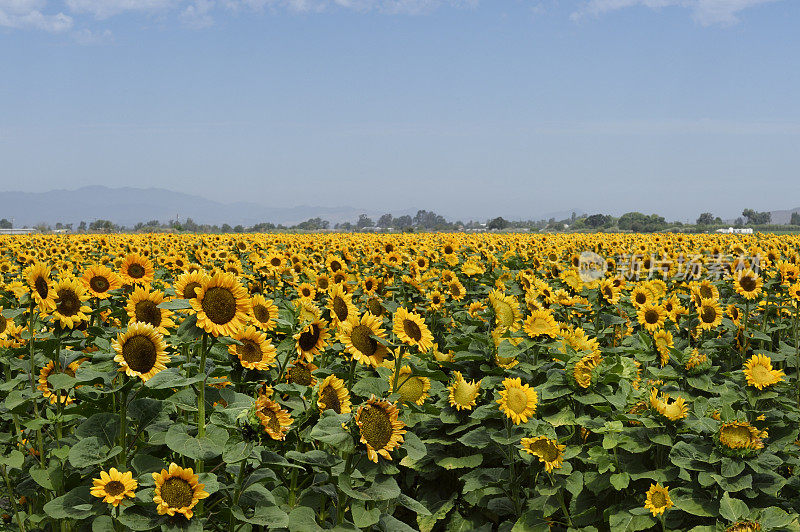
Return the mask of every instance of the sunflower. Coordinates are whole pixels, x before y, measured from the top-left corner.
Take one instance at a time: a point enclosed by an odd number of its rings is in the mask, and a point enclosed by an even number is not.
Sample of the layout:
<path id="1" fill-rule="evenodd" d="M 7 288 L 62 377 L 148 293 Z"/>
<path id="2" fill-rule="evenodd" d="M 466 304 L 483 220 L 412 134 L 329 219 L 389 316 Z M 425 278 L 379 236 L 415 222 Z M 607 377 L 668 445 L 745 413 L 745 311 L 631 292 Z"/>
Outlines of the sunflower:
<path id="1" fill-rule="evenodd" d="M 5 347 L 9 347 L 15 342 L 15 338 L 24 328 L 15 324 L 13 319 L 2 316 L 3 307 L 0 305 L 0 348 Z"/>
<path id="2" fill-rule="evenodd" d="M 599 289 L 599 293 L 602 298 L 607 302 L 615 306 L 618 303 L 621 292 L 621 290 L 616 287 L 612 281 L 607 279 L 600 280 Z"/>
<path id="3" fill-rule="evenodd" d="M 509 330 L 514 331 L 520 328 L 521 315 L 517 299 L 512 296 L 507 296 L 498 290 L 493 290 L 488 297 L 495 314 L 496 326 L 505 330 Z"/>
<path id="4" fill-rule="evenodd" d="M 745 421 L 736 421 L 734 422 L 722 423 L 719 428 L 716 438 L 720 445 L 727 449 L 753 451 L 764 447 L 762 436 L 762 432 Z"/>
<path id="5" fill-rule="evenodd" d="M 51 267 L 44 263 L 38 262 L 25 269 L 23 273 L 25 277 L 34 300 L 42 312 L 50 312 L 54 310 L 56 305 L 54 301 L 55 293 L 53 290 L 53 283 L 50 277 Z"/>
<path id="6" fill-rule="evenodd" d="M 704 299 L 719 299 L 719 289 L 708 280 L 706 279 L 700 282 L 694 283 L 691 287 L 691 291 L 693 299 L 699 306 L 700 301 Z"/>
<path id="7" fill-rule="evenodd" d="M 196 289 L 197 298 L 190 301 L 197 314 L 197 325 L 205 331 L 215 336 L 232 336 L 245 325 L 246 319 L 250 311 L 250 300 L 246 290 L 238 281 L 234 274 L 218 272 L 211 277 L 200 287 Z"/>
<path id="8" fill-rule="evenodd" d="M 404 440 L 403 436 L 406 432 L 404 423 L 398 419 L 399 411 L 393 404 L 386 400 L 378 400 L 373 394 L 366 404 L 360 406 L 355 416 L 356 423 L 360 430 L 361 442 L 367 445 L 367 453 L 369 460 L 378 463 L 378 454 L 391 461 L 390 451 L 400 447 Z"/>
<path id="9" fill-rule="evenodd" d="M 410 312 L 402 307 L 398 307 L 393 319 L 393 331 L 399 340 L 409 345 L 416 346 L 421 352 L 426 352 L 433 346 L 433 336 L 420 315 L 414 312 Z"/>
<path id="10" fill-rule="evenodd" d="M 313 363 L 306 361 L 304 357 L 301 357 L 292 363 L 286 371 L 286 380 L 288 382 L 304 386 L 314 386 L 317 381 L 313 374 L 319 368 Z"/>
<path id="11" fill-rule="evenodd" d="M 759 522 L 747 521 L 739 521 L 725 528 L 725 532 L 762 532 L 762 527 Z"/>
<path id="12" fill-rule="evenodd" d="M 315 321 L 321 319 L 321 312 L 319 308 L 312 300 L 300 298 L 293 302 L 294 306 L 297 308 L 299 313 L 297 318 L 299 323 Z"/>
<path id="13" fill-rule="evenodd" d="M 316 297 L 316 290 L 311 284 L 304 282 L 297 286 L 297 292 L 299 297 L 312 300 Z"/>
<path id="14" fill-rule="evenodd" d="M 328 294 L 329 297 L 327 307 L 330 312 L 332 325 L 334 326 L 342 322 L 347 321 L 349 317 L 353 316 L 358 314 L 358 310 L 352 302 L 352 295 L 347 294 L 341 284 L 335 284 L 329 289 Z"/>
<path id="15" fill-rule="evenodd" d="M 232 336 L 232 337 L 242 343 L 230 345 L 228 349 L 230 354 L 237 357 L 244 368 L 254 370 L 265 371 L 275 362 L 275 358 L 277 353 L 275 348 L 264 332 L 261 332 L 251 325 Z"/>
<path id="16" fill-rule="evenodd" d="M 371 296 L 375 295 L 377 291 L 380 287 L 380 282 L 375 276 L 369 276 L 362 279 L 361 284 L 364 294 Z"/>
<path id="17" fill-rule="evenodd" d="M 126 496 L 131 498 L 135 497 L 134 491 L 138 486 L 137 480 L 133 479 L 131 471 L 123 473 L 112 467 L 108 472 L 102 470 L 99 478 L 92 479 L 93 485 L 90 491 L 90 495 L 103 499 L 103 502 L 111 504 L 115 507 L 123 501 Z"/>
<path id="18" fill-rule="evenodd" d="M 652 408 L 661 415 L 671 421 L 676 421 L 688 417 L 688 405 L 683 397 L 679 397 L 671 402 L 669 394 L 662 393 L 659 399 L 657 388 L 652 388 L 650 396 L 650 404 Z"/>
<path id="19" fill-rule="evenodd" d="M 266 299 L 262 294 L 257 294 L 252 296 L 250 301 L 251 305 L 251 316 L 253 319 L 253 324 L 261 330 L 268 332 L 274 329 L 277 323 L 279 312 L 277 305 L 270 299 Z"/>
<path id="20" fill-rule="evenodd" d="M 730 318 L 733 323 L 738 327 L 740 325 L 742 316 L 743 314 L 740 308 L 735 304 L 729 304 L 726 309 L 726 313 Z"/>
<path id="21" fill-rule="evenodd" d="M 282 409 L 281 405 L 271 399 L 265 395 L 260 395 L 256 401 L 255 406 L 255 412 L 265 431 L 272 439 L 280 441 L 285 439 L 292 421 L 288 411 Z"/>
<path id="22" fill-rule="evenodd" d="M 674 347 L 674 342 L 672 333 L 663 329 L 658 329 L 653 334 L 653 340 L 660 359 L 660 364 L 662 368 L 668 363 L 670 355 L 670 348 Z"/>
<path id="23" fill-rule="evenodd" d="M 168 329 L 175 326 L 175 322 L 171 319 L 172 311 L 165 309 L 159 308 L 158 305 L 165 301 L 163 292 L 157 290 L 151 291 L 148 288 L 137 286 L 129 297 L 125 308 L 129 318 L 129 323 L 147 323 L 151 325 L 162 334 L 167 335 Z"/>
<path id="24" fill-rule="evenodd" d="M 785 374 L 783 370 L 777 369 L 773 369 L 770 357 L 762 354 L 758 354 L 751 357 L 744 365 L 744 373 L 746 378 L 747 384 L 762 390 L 766 387 L 771 386 L 784 380 Z"/>
<path id="25" fill-rule="evenodd" d="M 698 349 L 694 349 L 690 355 L 688 360 L 684 364 L 685 369 L 693 374 L 697 373 L 703 370 L 708 364 L 709 360 L 707 355 L 699 353 Z"/>
<path id="26" fill-rule="evenodd" d="M 398 387 L 396 391 L 400 396 L 401 403 L 414 403 L 421 406 L 429 395 L 429 391 L 431 387 L 430 378 L 417 375 L 412 375 L 412 369 L 408 366 L 403 366 L 400 371 L 397 377 Z M 395 371 L 390 376 L 390 392 L 395 392 L 394 387 Z"/>
<path id="27" fill-rule="evenodd" d="M 370 313 L 365 313 L 360 319 L 356 316 L 352 316 L 345 322 L 341 323 L 337 334 L 338 340 L 345 346 L 345 351 L 361 364 L 369 364 L 375 367 L 380 366 L 386 358 L 391 356 L 391 351 L 382 343 L 377 340 L 372 336 L 385 339 L 386 335 L 381 325 L 381 320 Z"/>
<path id="28" fill-rule="evenodd" d="M 320 354 L 327 344 L 327 341 L 330 335 L 327 328 L 327 323 L 323 320 L 319 319 L 309 322 L 307 322 L 299 332 L 294 335 L 297 350 L 300 356 L 304 357 L 309 362 L 313 361 L 315 355 Z"/>
<path id="29" fill-rule="evenodd" d="M 763 280 L 751 269 L 749 268 L 739 272 L 734 276 L 734 287 L 737 293 L 744 297 L 745 299 L 750 300 L 757 298 L 760 295 L 763 284 Z"/>
<path id="30" fill-rule="evenodd" d="M 367 311 L 377 317 L 383 316 L 385 310 L 379 298 L 376 296 L 368 299 L 366 303 Z"/>
<path id="31" fill-rule="evenodd" d="M 504 389 L 499 392 L 501 398 L 496 401 L 500 406 L 500 410 L 506 414 L 515 424 L 525 423 L 535 413 L 538 402 L 538 395 L 536 391 L 527 384 L 521 384 L 521 378 L 507 378 L 503 380 Z"/>
<path id="32" fill-rule="evenodd" d="M 664 513 L 668 509 L 672 507 L 673 503 L 670 498 L 668 491 L 668 487 L 664 486 L 663 487 L 658 483 L 651 485 L 646 495 L 646 500 L 644 508 L 650 510 L 654 517 Z"/>
<path id="33" fill-rule="evenodd" d="M 468 305 L 467 310 L 468 314 L 473 318 L 481 321 L 486 323 L 486 319 L 480 314 L 485 311 L 487 308 L 485 304 L 479 301 L 474 301 Z"/>
<path id="34" fill-rule="evenodd" d="M 651 303 L 647 303 L 638 307 L 637 316 L 639 324 L 643 326 L 648 332 L 653 332 L 664 327 L 666 313 L 664 309 L 661 305 L 655 305 Z"/>
<path id="35" fill-rule="evenodd" d="M 204 489 L 205 485 L 198 482 L 200 477 L 190 468 L 183 468 L 172 462 L 168 470 L 164 469 L 159 473 L 152 473 L 155 484 L 153 500 L 157 505 L 157 511 L 159 515 L 167 514 L 171 516 L 181 514 L 189 520 L 193 515 L 192 508 L 202 499 L 208 498 L 209 494 Z"/>
<path id="36" fill-rule="evenodd" d="M 69 394 L 69 390 L 62 390 L 59 392 L 54 392 L 52 387 L 48 381 L 48 378 L 55 373 L 55 366 L 53 361 L 49 361 L 41 370 L 38 380 L 39 384 L 36 388 L 41 391 L 44 398 L 49 399 L 51 405 L 60 402 L 66 404 L 72 404 L 74 400 Z M 61 373 L 65 374 L 71 377 L 75 377 L 78 367 L 88 359 L 84 358 L 73 362 L 61 370 Z"/>
<path id="37" fill-rule="evenodd" d="M 53 289 L 55 308 L 52 312 L 53 318 L 57 320 L 62 328 L 72 328 L 89 319 L 86 313 L 91 313 L 91 309 L 83 304 L 89 297 L 84 287 L 77 279 L 71 278 L 67 278 L 54 283 Z"/>
<path id="38" fill-rule="evenodd" d="M 545 469 L 548 473 L 555 469 L 562 467 L 563 459 L 563 452 L 567 446 L 559 445 L 557 441 L 543 436 L 538 436 L 531 438 L 522 438 L 521 443 L 523 450 L 529 454 L 537 456 L 544 465 Z"/>
<path id="39" fill-rule="evenodd" d="M 108 267 L 102 264 L 88 267 L 83 273 L 81 280 L 91 297 L 102 299 L 106 299 L 110 296 L 109 291 L 121 288 L 122 282 L 119 276 Z"/>
<path id="40" fill-rule="evenodd" d="M 346 388 L 344 380 L 338 378 L 334 375 L 328 375 L 319 386 L 317 404 L 321 415 L 326 410 L 330 409 L 339 414 L 351 412 L 351 403 L 349 391 Z"/>
<path id="41" fill-rule="evenodd" d="M 129 325 L 126 331 L 118 335 L 117 339 L 113 341 L 112 345 L 116 353 L 114 360 L 122 366 L 120 371 L 125 371 L 128 376 L 138 376 L 144 381 L 148 380 L 160 371 L 166 368 L 165 364 L 170 360 L 166 352 L 167 345 L 162 334 L 157 331 L 153 326 L 147 323 L 136 322 Z"/>
<path id="42" fill-rule="evenodd" d="M 632 291 L 630 295 L 631 304 L 635 307 L 638 308 L 646 304 L 651 302 L 653 298 L 652 292 L 642 285 L 637 285 Z"/>
<path id="43" fill-rule="evenodd" d="M 602 361 L 601 357 L 593 353 L 591 353 L 580 358 L 575 364 L 572 374 L 576 384 L 582 388 L 586 389 L 591 385 L 592 379 L 592 372 Z"/>
<path id="44" fill-rule="evenodd" d="M 800 282 L 796 282 L 789 287 L 788 291 L 789 295 L 796 304 L 800 302 Z"/>
<path id="45" fill-rule="evenodd" d="M 718 326 L 721 322 L 723 313 L 717 299 L 702 299 L 698 307 L 699 327 L 704 330 L 709 330 Z"/>
<path id="46" fill-rule="evenodd" d="M 433 310 L 438 310 L 442 308 L 445 302 L 445 298 L 442 293 L 437 290 L 434 290 L 427 294 L 427 298 L 430 304 L 430 308 Z"/>
<path id="47" fill-rule="evenodd" d="M 182 274 L 176 279 L 173 287 L 178 298 L 189 300 L 195 299 L 197 295 L 197 289 L 201 288 L 208 280 L 208 276 L 205 272 L 198 270 L 193 271 L 189 271 Z"/>
<path id="48" fill-rule="evenodd" d="M 154 275 L 154 269 L 152 263 L 148 258 L 137 253 L 133 253 L 126 256 L 120 267 L 120 272 L 123 282 L 128 285 L 139 284 L 148 284 L 153 281 Z"/>
<path id="49" fill-rule="evenodd" d="M 463 300 L 466 295 L 466 291 L 463 285 L 459 280 L 454 278 L 454 279 L 448 282 L 446 286 L 446 290 L 449 291 L 451 298 L 455 301 L 459 301 Z"/>

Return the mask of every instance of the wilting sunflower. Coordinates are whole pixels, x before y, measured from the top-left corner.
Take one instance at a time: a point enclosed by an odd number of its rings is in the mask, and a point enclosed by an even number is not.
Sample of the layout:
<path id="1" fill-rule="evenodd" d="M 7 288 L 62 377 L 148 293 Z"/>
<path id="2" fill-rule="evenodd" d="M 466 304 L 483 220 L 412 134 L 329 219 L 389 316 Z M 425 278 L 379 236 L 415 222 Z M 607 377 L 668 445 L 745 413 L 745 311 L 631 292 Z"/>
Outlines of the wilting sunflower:
<path id="1" fill-rule="evenodd" d="M 378 454 L 391 461 L 390 451 L 400 447 L 404 440 L 403 436 L 406 432 L 404 423 L 398 419 L 399 411 L 393 404 L 386 400 L 378 400 L 373 394 L 366 404 L 360 406 L 354 419 L 360 430 L 361 437 L 360 442 L 366 444 L 369 460 L 378 463 Z"/>
<path id="2" fill-rule="evenodd" d="M 37 389 L 41 391 L 44 398 L 49 399 L 50 403 L 54 404 L 59 401 L 65 404 L 72 404 L 75 400 L 69 394 L 69 390 L 62 390 L 59 392 L 54 392 L 52 387 L 48 381 L 48 378 L 55 373 L 55 366 L 53 361 L 49 361 L 41 370 L 39 376 Z M 62 373 L 74 378 L 79 366 L 88 359 L 84 358 L 73 362 L 61 370 Z"/>
<path id="3" fill-rule="evenodd" d="M 245 325 L 246 319 L 250 311 L 250 300 L 246 290 L 238 281 L 235 275 L 228 273 L 217 272 L 200 287 L 195 289 L 197 298 L 190 301 L 197 314 L 197 326 L 215 336 L 232 336 Z"/>
<path id="4" fill-rule="evenodd" d="M 265 431 L 272 439 L 280 441 L 284 440 L 292 422 L 289 412 L 280 407 L 282 406 L 265 395 L 260 395 L 256 401 L 255 406 L 255 412 Z"/>
<path id="5" fill-rule="evenodd" d="M 431 387 L 430 379 L 426 377 L 417 375 L 412 375 L 412 369 L 408 366 L 403 366 L 400 370 L 398 377 L 398 387 L 397 392 L 400 396 L 401 403 L 414 403 L 418 405 L 424 404 L 425 400 L 429 395 L 429 391 Z M 389 377 L 390 388 L 389 392 L 395 391 L 393 386 L 395 377 L 395 371 Z"/>
<path id="6" fill-rule="evenodd" d="M 119 276 L 108 267 L 102 264 L 100 265 L 93 265 L 84 270 L 81 280 L 88 291 L 90 296 L 99 299 L 107 299 L 110 295 L 109 291 L 119 289 L 122 285 L 122 281 Z"/>
<path id="7" fill-rule="evenodd" d="M 538 402 L 538 395 L 536 391 L 527 384 L 521 384 L 521 378 L 507 378 L 503 380 L 504 389 L 499 391 L 500 399 L 496 401 L 500 406 L 500 410 L 506 414 L 515 424 L 525 423 L 535 413 Z"/>
<path id="8" fill-rule="evenodd" d="M 453 382 L 448 388 L 450 391 L 450 405 L 457 410 L 471 410 L 476 404 L 475 400 L 478 398 L 478 394 L 481 390 L 481 381 L 466 381 L 460 371 L 453 371 Z"/>
<path id="9" fill-rule="evenodd" d="M 647 303 L 638 307 L 637 316 L 638 322 L 649 332 L 653 332 L 664 327 L 666 313 L 664 309 L 661 305 L 655 305 L 651 303 Z"/>
<path id="10" fill-rule="evenodd" d="M 201 499 L 206 499 L 210 495 L 204 489 L 205 485 L 198 482 L 200 477 L 190 468 L 183 468 L 172 462 L 168 470 L 164 469 L 159 473 L 152 473 L 155 484 L 153 500 L 157 505 L 157 511 L 159 515 L 167 514 L 171 516 L 181 514 L 189 520 L 194 515 L 192 510 Z"/>
<path id="11" fill-rule="evenodd" d="M 771 386 L 784 380 L 785 374 L 783 370 L 777 369 L 773 369 L 771 362 L 771 358 L 762 354 L 758 354 L 752 356 L 744 365 L 744 373 L 746 378 L 747 384 L 762 390 L 766 387 Z"/>
<path id="12" fill-rule="evenodd" d="M 661 415 L 671 421 L 676 421 L 688 417 L 688 405 L 683 397 L 678 397 L 670 402 L 670 395 L 662 393 L 660 397 L 658 395 L 658 389 L 652 388 L 650 395 L 650 404 L 653 409 Z"/>
<path id="13" fill-rule="evenodd" d="M 345 413 L 350 413 L 352 408 L 349 391 L 346 388 L 344 380 L 338 378 L 334 375 L 330 375 L 324 379 L 319 386 L 317 404 L 321 415 L 326 410 L 330 409 L 338 414 Z"/>
<path id="14" fill-rule="evenodd" d="M 372 336 L 385 339 L 386 335 L 381 325 L 381 319 L 369 313 L 365 313 L 360 319 L 356 315 L 352 316 L 345 322 L 341 322 L 337 335 L 338 340 L 344 345 L 345 351 L 361 364 L 369 364 L 375 367 L 381 366 L 385 359 L 392 355 L 391 351 L 382 343 L 377 340 Z"/>
<path id="15" fill-rule="evenodd" d="M 575 364 L 572 374 L 576 384 L 582 388 L 586 389 L 591 385 L 592 379 L 592 372 L 602 361 L 603 358 L 593 353 L 581 357 Z"/>
<path id="16" fill-rule="evenodd" d="M 195 299 L 197 295 L 197 289 L 201 288 L 208 279 L 208 275 L 204 272 L 200 270 L 191 271 L 185 272 L 176 279 L 173 287 L 178 298 L 189 300 Z"/>
<path id="17" fill-rule="evenodd" d="M 763 280 L 751 269 L 749 268 L 735 274 L 734 279 L 734 287 L 737 293 L 749 300 L 755 299 L 760 295 L 763 284 Z"/>
<path id="18" fill-rule="evenodd" d="M 393 319 L 393 331 L 399 340 L 409 345 L 415 346 L 422 352 L 426 352 L 433 346 L 433 336 L 420 315 L 414 312 L 410 312 L 402 307 L 398 307 Z"/>
<path id="19" fill-rule="evenodd" d="M 299 332 L 294 335 L 296 342 L 296 347 L 299 355 L 304 357 L 309 362 L 313 361 L 315 355 L 320 354 L 327 344 L 327 341 L 330 335 L 327 328 L 327 323 L 323 320 L 320 319 L 309 322 L 307 322 Z"/>
<path id="20" fill-rule="evenodd" d="M 717 299 L 702 299 L 698 307 L 699 327 L 704 330 L 709 330 L 718 326 L 721 322 L 723 313 Z"/>
<path id="21" fill-rule="evenodd" d="M 157 331 L 151 324 L 137 322 L 129 325 L 126 331 L 118 335 L 117 339 L 113 341 L 112 345 L 116 353 L 114 360 L 121 365 L 128 376 L 138 376 L 144 381 L 148 380 L 160 371 L 166 368 L 165 364 L 170 360 L 166 352 L 167 345 L 162 334 Z"/>
<path id="22" fill-rule="evenodd" d="M 313 374 L 319 368 L 311 362 L 306 361 L 304 357 L 300 357 L 291 364 L 286 371 L 286 380 L 288 382 L 304 386 L 314 386 L 317 381 Z"/>
<path id="23" fill-rule="evenodd" d="M 89 319 L 87 313 L 91 313 L 91 309 L 83 303 L 89 299 L 89 297 L 84 287 L 77 279 L 71 278 L 67 278 L 54 283 L 53 289 L 55 308 L 52 312 L 53 318 L 57 320 L 62 328 L 72 328 Z"/>
<path id="24" fill-rule="evenodd" d="M 44 263 L 37 262 L 24 270 L 23 274 L 26 279 L 34 300 L 42 312 L 50 312 L 55 309 L 53 283 L 50 277 L 51 267 Z"/>
<path id="25" fill-rule="evenodd" d="M 663 329 L 658 329 L 653 335 L 653 340 L 660 359 L 660 364 L 662 368 L 668 363 L 670 355 L 670 348 L 674 347 L 674 342 L 672 333 Z"/>
<path id="26" fill-rule="evenodd" d="M 651 485 L 646 495 L 646 501 L 644 507 L 650 511 L 654 517 L 664 513 L 666 509 L 670 509 L 673 505 L 668 492 L 668 487 L 664 486 L 663 487 L 658 483 Z"/>
<path id="27" fill-rule="evenodd" d="M 135 490 L 138 486 L 137 480 L 133 479 L 131 471 L 122 473 L 112 467 L 108 472 L 104 471 L 100 471 L 100 478 L 92 478 L 93 486 L 90 491 L 90 495 L 103 499 L 103 502 L 111 504 L 116 507 L 124 500 L 126 496 L 131 498 L 135 497 Z"/>
<path id="28" fill-rule="evenodd" d="M 495 314 L 496 326 L 505 330 L 509 330 L 514 331 L 520 328 L 521 315 L 518 301 L 512 296 L 507 296 L 498 290 L 493 290 L 488 297 Z"/>
<path id="29" fill-rule="evenodd" d="M 168 329 L 175 326 L 175 322 L 171 319 L 172 311 L 165 309 L 159 308 L 158 305 L 165 301 L 163 292 L 157 290 L 151 291 L 147 288 L 138 285 L 129 297 L 125 308 L 129 318 L 129 323 L 133 323 L 137 322 L 151 324 L 160 334 L 168 335 Z"/>
<path id="30" fill-rule="evenodd" d="M 701 371 L 710 364 L 707 355 L 699 353 L 698 349 L 694 349 L 690 355 L 688 360 L 685 362 L 684 366 L 687 371 L 693 374 L 697 373 Z"/>
<path id="31" fill-rule="evenodd" d="M 352 302 L 352 295 L 347 293 L 341 284 L 335 284 L 328 290 L 328 302 L 327 307 L 330 312 L 332 326 L 342 322 L 347 321 L 350 317 L 358 314 L 358 310 Z"/>
<path id="32" fill-rule="evenodd" d="M 251 299 L 251 315 L 253 319 L 253 324 L 262 330 L 268 332 L 274 329 L 277 323 L 279 312 L 278 308 L 271 299 L 266 299 L 262 294 L 256 294 Z"/>
<path id="33" fill-rule="evenodd" d="M 154 269 L 152 263 L 148 258 L 137 253 L 133 253 L 126 256 L 120 267 L 120 272 L 123 282 L 128 285 L 139 284 L 146 285 L 153 281 L 154 275 Z"/>
<path id="34" fill-rule="evenodd" d="M 254 326 L 249 326 L 232 336 L 242 344 L 234 344 L 229 346 L 229 353 L 237 357 L 244 368 L 261 371 L 265 371 L 274 363 L 277 352 L 271 341 L 267 338 L 266 334 L 257 330 Z"/>
<path id="35" fill-rule="evenodd" d="M 557 468 L 561 468 L 563 463 L 563 452 L 567 446 L 559 445 L 557 441 L 543 436 L 538 436 L 531 438 L 522 438 L 521 443 L 523 450 L 529 454 L 537 456 L 544 465 L 545 469 L 548 473 Z"/>
<path id="36" fill-rule="evenodd" d="M 716 436 L 716 440 L 725 448 L 733 450 L 742 450 L 753 451 L 764 447 L 762 431 L 759 430 L 745 421 L 736 421 L 734 422 L 722 423 Z"/>

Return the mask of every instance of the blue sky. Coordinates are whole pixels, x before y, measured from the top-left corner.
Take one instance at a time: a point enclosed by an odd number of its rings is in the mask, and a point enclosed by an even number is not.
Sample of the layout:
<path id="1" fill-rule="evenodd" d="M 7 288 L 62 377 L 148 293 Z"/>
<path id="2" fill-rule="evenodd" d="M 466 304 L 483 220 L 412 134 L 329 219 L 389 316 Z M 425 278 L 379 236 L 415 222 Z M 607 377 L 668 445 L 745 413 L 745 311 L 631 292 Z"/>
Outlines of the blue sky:
<path id="1" fill-rule="evenodd" d="M 465 219 L 501 215 L 526 218 L 563 210 L 620 213 L 634 209 L 692 221 L 703 210 L 731 218 L 745 208 L 782 209 L 800 205 L 800 0 L 0 0 L 0 190 L 40 191 L 89 185 L 159 187 L 191 192 L 224 201 L 249 200 L 271 205 L 342 205 L 389 211 L 424 208 Z"/>

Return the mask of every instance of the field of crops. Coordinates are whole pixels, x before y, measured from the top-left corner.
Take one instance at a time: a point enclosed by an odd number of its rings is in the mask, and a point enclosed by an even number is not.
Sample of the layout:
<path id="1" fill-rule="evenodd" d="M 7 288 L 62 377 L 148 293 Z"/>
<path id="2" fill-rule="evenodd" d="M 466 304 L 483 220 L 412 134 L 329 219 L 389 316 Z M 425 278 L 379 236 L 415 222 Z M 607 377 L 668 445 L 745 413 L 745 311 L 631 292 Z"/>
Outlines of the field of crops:
<path id="1" fill-rule="evenodd" d="M 797 236 L 635 235 L 246 235 L 92 235 L 0 237 L 0 443 L 0 527 L 17 530 L 370 530 L 399 531 L 674 530 L 715 531 L 800 530 L 800 350 L 798 343 L 800 240 Z"/>

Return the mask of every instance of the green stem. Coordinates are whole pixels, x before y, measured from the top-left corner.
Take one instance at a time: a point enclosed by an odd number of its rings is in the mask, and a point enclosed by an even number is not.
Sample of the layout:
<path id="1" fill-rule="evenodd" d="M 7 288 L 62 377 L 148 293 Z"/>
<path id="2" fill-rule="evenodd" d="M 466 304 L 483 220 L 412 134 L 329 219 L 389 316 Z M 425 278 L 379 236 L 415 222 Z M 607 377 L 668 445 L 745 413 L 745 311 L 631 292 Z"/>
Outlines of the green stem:
<path id="1" fill-rule="evenodd" d="M 515 517 L 519 517 L 521 513 L 521 503 L 519 497 L 519 484 L 517 480 L 515 463 L 516 461 L 516 449 L 514 443 L 508 443 L 508 448 L 507 446 L 509 465 L 510 479 L 512 491 L 512 500 L 515 511 Z M 505 419 L 507 440 L 511 440 L 512 432 L 511 423 L 509 419 Z"/>
<path id="2" fill-rule="evenodd" d="M 2 464 L 2 473 L 8 493 L 8 498 L 11 503 L 14 515 L 17 521 L 20 531 L 24 532 L 25 530 L 24 524 L 20 516 L 18 511 L 17 502 L 13 492 L 12 486 L 8 476 L 6 466 Z"/>
<path id="3" fill-rule="evenodd" d="M 34 311 L 36 306 L 32 303 L 29 310 L 30 314 L 29 327 L 29 340 L 28 344 L 29 349 L 30 369 L 30 381 L 32 392 L 36 394 L 35 374 L 36 368 L 34 355 L 35 351 L 34 347 L 35 329 L 37 315 Z M 36 432 L 37 436 L 37 444 L 39 455 L 40 465 L 42 469 L 46 469 L 43 448 L 42 430 L 39 427 Z M 33 402 L 35 419 L 39 420 L 40 416 L 38 406 L 38 400 L 34 394 Z"/>
<path id="4" fill-rule="evenodd" d="M 563 487 L 559 487 L 557 491 L 557 496 L 560 505 L 568 524 L 569 528 L 573 528 L 573 526 L 571 518 L 563 496 Z M 555 487 L 555 482 L 552 473 L 548 473 L 552 486 Z"/>
<path id="5" fill-rule="evenodd" d="M 206 377 L 206 365 L 208 337 L 208 332 L 202 334 L 199 373 L 203 379 L 200 383 L 200 387 L 197 394 L 198 414 L 197 420 L 198 434 L 198 438 L 205 437 L 205 399 Z M 196 473 L 202 473 L 204 464 L 202 460 L 196 460 Z"/>
<path id="6" fill-rule="evenodd" d="M 744 362 L 746 356 L 748 344 L 748 339 L 747 335 L 749 319 L 749 310 L 750 300 L 748 299 L 745 303 L 744 326 L 742 336 L 742 348 L 741 352 L 742 356 L 742 362 Z"/>
<path id="7" fill-rule="evenodd" d="M 392 390 L 397 394 L 398 386 L 398 382 L 401 366 L 403 355 L 402 351 L 398 350 L 398 354 L 395 358 L 395 364 L 393 380 L 393 385 Z"/>
<path id="8" fill-rule="evenodd" d="M 119 436 L 118 438 L 120 447 L 124 450 L 127 450 L 127 398 L 128 392 L 126 378 L 126 376 L 123 372 L 122 377 L 122 387 L 120 391 L 120 403 Z M 127 452 L 122 452 L 119 456 L 120 465 L 125 466 L 127 461 Z"/>

